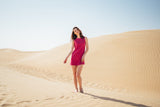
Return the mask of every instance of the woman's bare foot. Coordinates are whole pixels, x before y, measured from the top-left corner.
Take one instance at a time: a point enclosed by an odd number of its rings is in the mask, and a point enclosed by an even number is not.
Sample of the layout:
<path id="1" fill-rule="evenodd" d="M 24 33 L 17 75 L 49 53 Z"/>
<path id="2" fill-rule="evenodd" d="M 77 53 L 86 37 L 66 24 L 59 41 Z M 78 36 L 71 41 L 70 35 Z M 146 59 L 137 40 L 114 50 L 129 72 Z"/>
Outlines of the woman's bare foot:
<path id="1" fill-rule="evenodd" d="M 83 90 L 83 88 L 80 88 L 80 93 L 84 93 Z"/>
<path id="2" fill-rule="evenodd" d="M 78 88 L 77 89 L 76 87 L 75 92 L 78 92 Z"/>

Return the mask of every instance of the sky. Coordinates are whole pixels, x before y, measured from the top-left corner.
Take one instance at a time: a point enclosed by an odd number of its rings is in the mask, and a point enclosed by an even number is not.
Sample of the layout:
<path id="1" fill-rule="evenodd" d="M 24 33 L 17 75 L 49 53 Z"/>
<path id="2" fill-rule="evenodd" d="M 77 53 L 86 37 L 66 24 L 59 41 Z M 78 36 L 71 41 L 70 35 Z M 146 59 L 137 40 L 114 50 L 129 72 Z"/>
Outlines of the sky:
<path id="1" fill-rule="evenodd" d="M 35 51 L 48 50 L 64 44 L 70 42 L 71 35 L 73 27 L 77 26 L 82 30 L 83 35 L 89 38 L 95 37 L 103 35 L 114 34 L 131 31 L 143 30 L 154 29 L 160 29 L 160 0 L 0 0 L 0 49 L 6 48 L 10 48 L 19 50 L 24 51 Z"/>

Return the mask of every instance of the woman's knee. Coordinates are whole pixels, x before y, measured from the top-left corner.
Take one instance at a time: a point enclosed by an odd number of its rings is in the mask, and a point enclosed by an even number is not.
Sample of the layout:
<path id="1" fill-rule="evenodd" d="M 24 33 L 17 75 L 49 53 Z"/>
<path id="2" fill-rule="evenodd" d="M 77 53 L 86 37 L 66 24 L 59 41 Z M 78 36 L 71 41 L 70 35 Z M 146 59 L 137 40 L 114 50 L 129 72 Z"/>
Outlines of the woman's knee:
<path id="1" fill-rule="evenodd" d="M 77 74 L 75 73 L 73 73 L 74 78 L 78 77 L 77 76 Z"/>
<path id="2" fill-rule="evenodd" d="M 76 74 L 77 79 L 78 78 L 80 78 L 80 73 L 78 71 Z"/>

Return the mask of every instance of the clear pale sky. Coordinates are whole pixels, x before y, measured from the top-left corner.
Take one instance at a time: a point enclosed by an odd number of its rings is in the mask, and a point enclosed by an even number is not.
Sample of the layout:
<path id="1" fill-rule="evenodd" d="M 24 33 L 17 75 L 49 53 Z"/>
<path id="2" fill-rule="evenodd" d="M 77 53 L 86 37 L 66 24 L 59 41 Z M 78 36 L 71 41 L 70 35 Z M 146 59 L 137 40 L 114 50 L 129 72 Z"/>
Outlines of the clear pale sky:
<path id="1" fill-rule="evenodd" d="M 95 37 L 103 35 L 120 33 L 130 31 L 141 30 L 156 29 L 160 29 L 160 0 L 0 0 L 0 49 L 5 48 L 11 48 L 24 51 L 32 51 L 47 50 L 63 44 L 65 43 L 69 43 L 71 35 L 72 29 L 75 26 L 79 27 L 82 31 L 84 35 L 89 38 Z"/>

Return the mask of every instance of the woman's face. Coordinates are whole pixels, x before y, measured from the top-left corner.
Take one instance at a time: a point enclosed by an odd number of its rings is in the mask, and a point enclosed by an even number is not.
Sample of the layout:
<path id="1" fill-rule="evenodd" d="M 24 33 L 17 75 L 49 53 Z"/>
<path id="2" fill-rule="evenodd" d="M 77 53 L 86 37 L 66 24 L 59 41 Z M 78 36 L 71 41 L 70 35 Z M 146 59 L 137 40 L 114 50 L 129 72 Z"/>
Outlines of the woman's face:
<path id="1" fill-rule="evenodd" d="M 75 32 L 73 33 L 77 35 L 80 34 L 80 31 L 76 28 L 73 30 Z"/>

